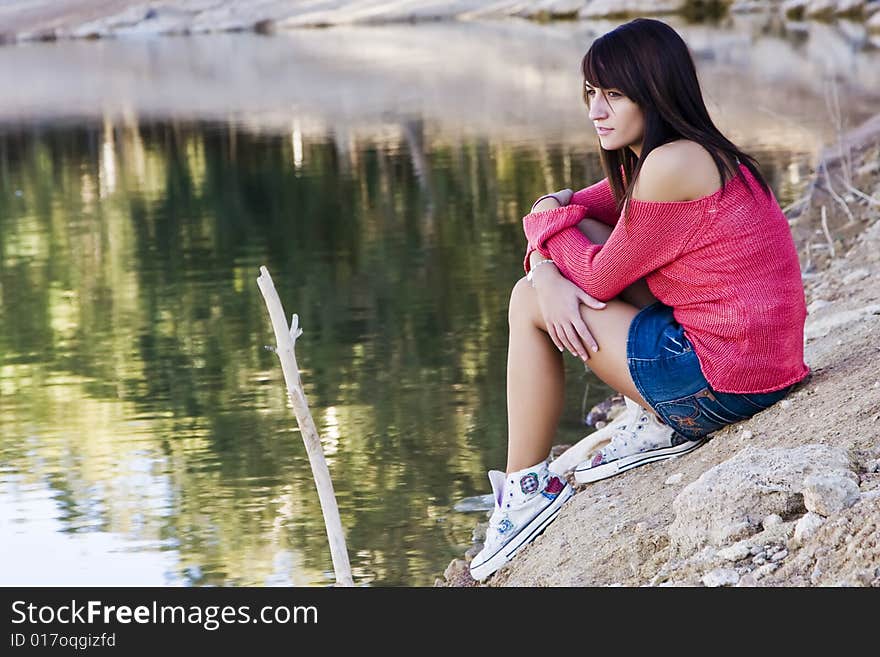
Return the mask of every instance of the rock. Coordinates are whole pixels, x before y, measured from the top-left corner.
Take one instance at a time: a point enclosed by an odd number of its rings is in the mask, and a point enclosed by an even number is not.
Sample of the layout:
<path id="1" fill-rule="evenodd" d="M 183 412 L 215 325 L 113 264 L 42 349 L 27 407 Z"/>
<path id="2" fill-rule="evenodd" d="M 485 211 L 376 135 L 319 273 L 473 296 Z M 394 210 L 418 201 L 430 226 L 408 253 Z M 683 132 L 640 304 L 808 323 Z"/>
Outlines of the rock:
<path id="1" fill-rule="evenodd" d="M 641 15 L 653 15 L 679 12 L 686 8 L 688 0 L 591 0 L 578 11 L 578 18 L 604 18 Z"/>
<path id="2" fill-rule="evenodd" d="M 527 3 L 524 8 L 514 11 L 513 15 L 530 18 L 541 19 L 550 19 L 556 17 L 572 17 L 576 15 L 579 9 L 585 5 L 585 0 L 543 0 L 539 2 Z"/>
<path id="3" fill-rule="evenodd" d="M 762 522 L 762 527 L 766 530 L 783 524 L 784 520 L 780 515 L 776 514 L 769 514 Z"/>
<path id="4" fill-rule="evenodd" d="M 701 582 L 707 587 L 733 586 L 739 582 L 739 575 L 736 570 L 729 568 L 717 568 L 704 575 Z"/>
<path id="5" fill-rule="evenodd" d="M 816 19 L 830 19 L 836 16 L 850 16 L 860 14 L 865 2 L 864 0 L 809 0 L 806 4 L 804 11 L 804 17 Z"/>
<path id="6" fill-rule="evenodd" d="M 811 321 L 809 317 L 805 325 L 804 336 L 806 340 L 823 337 L 836 328 L 845 325 L 860 321 L 867 316 L 874 314 L 880 314 L 880 304 L 870 304 L 863 307 L 820 316 L 821 317 Z M 878 21 L 877 28 L 880 31 L 880 21 Z M 876 14 L 874 18 L 878 18 Z"/>
<path id="7" fill-rule="evenodd" d="M 880 472 L 880 459 L 874 459 L 867 462 L 866 466 L 867 472 L 872 473 L 876 473 Z"/>
<path id="8" fill-rule="evenodd" d="M 832 305 L 829 301 L 822 299 L 815 299 L 807 306 L 807 311 L 810 315 L 823 308 Z"/>
<path id="9" fill-rule="evenodd" d="M 864 268 L 860 268 L 853 271 L 849 273 L 843 277 L 843 283 L 847 285 L 857 282 L 866 278 L 870 275 L 870 271 Z"/>
<path id="10" fill-rule="evenodd" d="M 757 580 L 752 573 L 747 573 L 741 577 L 739 581 L 736 585 L 738 587 L 753 587 L 757 586 Z"/>
<path id="11" fill-rule="evenodd" d="M 444 579 L 454 585 L 457 583 L 473 579 L 470 575 L 468 564 L 462 559 L 453 559 L 444 571 Z"/>
<path id="12" fill-rule="evenodd" d="M 606 424 L 614 419 L 626 409 L 625 403 L 622 395 L 617 394 L 609 397 L 592 407 L 584 419 L 584 423 L 588 426 L 593 426 L 597 428 L 601 428 L 598 423 L 604 423 Z"/>
<path id="13" fill-rule="evenodd" d="M 875 503 L 875 501 L 880 501 L 880 489 L 875 489 L 873 490 L 861 492 L 860 497 L 860 501 L 871 503 Z"/>
<path id="14" fill-rule="evenodd" d="M 681 490 L 672 503 L 674 518 L 668 529 L 670 543 L 677 552 L 688 553 L 706 544 L 720 546 L 759 532 L 758 520 L 773 514 L 785 517 L 804 513 L 803 488 L 804 477 L 821 473 L 854 476 L 847 450 L 826 445 L 810 444 L 793 448 L 765 448 L 749 444 L 733 457 L 711 468 Z"/>
<path id="15" fill-rule="evenodd" d="M 684 477 L 683 473 L 675 473 L 666 479 L 665 485 L 674 485 L 680 483 Z"/>
<path id="16" fill-rule="evenodd" d="M 784 16 L 792 20 L 801 20 L 805 17 L 806 8 L 809 3 L 809 0 L 788 0 L 782 4 L 782 11 Z"/>
<path id="17" fill-rule="evenodd" d="M 465 498 L 456 503 L 453 507 L 454 511 L 463 513 L 492 510 L 495 504 L 493 494 L 489 494 Z"/>
<path id="18" fill-rule="evenodd" d="M 469 562 L 482 550 L 482 544 L 475 544 L 470 547 L 464 554 L 465 560 Z"/>
<path id="19" fill-rule="evenodd" d="M 771 9 L 772 5 L 768 0 L 734 0 L 733 4 L 729 8 L 729 12 L 735 13 L 763 12 Z"/>
<path id="20" fill-rule="evenodd" d="M 866 3 L 865 0 L 836 0 L 836 4 L 834 12 L 836 16 L 860 16 L 864 9 Z"/>
<path id="21" fill-rule="evenodd" d="M 798 521 L 795 527 L 794 539 L 796 543 L 802 543 L 813 535 L 824 522 L 824 518 L 816 513 L 808 512 Z"/>
<path id="22" fill-rule="evenodd" d="M 753 575 L 756 579 L 760 579 L 772 573 L 778 568 L 778 564 L 774 563 L 768 563 L 761 566 L 754 571 Z"/>
<path id="23" fill-rule="evenodd" d="M 748 430 L 743 430 L 741 435 L 741 439 L 743 440 L 747 440 L 751 439 L 754 435 L 752 431 Z"/>
<path id="24" fill-rule="evenodd" d="M 736 544 L 722 549 L 718 551 L 717 556 L 726 561 L 735 562 L 743 559 L 749 556 L 750 552 L 749 548 L 746 544 L 738 543 Z"/>
<path id="25" fill-rule="evenodd" d="M 826 517 L 851 506 L 858 500 L 860 491 L 857 484 L 849 477 L 833 474 L 814 474 L 805 478 L 803 494 L 805 507 L 810 511 Z"/>
<path id="26" fill-rule="evenodd" d="M 777 562 L 783 560 L 788 554 L 788 550 L 782 549 L 773 554 L 770 558 L 770 561 Z"/>

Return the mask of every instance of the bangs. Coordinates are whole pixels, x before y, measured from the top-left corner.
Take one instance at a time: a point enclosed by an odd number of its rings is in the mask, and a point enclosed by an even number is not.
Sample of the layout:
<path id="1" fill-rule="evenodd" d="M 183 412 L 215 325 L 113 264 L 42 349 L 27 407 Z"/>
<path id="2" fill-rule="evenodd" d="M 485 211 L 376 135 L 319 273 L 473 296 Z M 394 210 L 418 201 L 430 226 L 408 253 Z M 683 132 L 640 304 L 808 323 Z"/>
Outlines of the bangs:
<path id="1" fill-rule="evenodd" d="M 632 64 L 630 55 L 623 39 L 615 32 L 611 32 L 595 40 L 584 56 L 582 62 L 582 73 L 586 84 L 604 89 L 617 89 L 638 103 L 644 95 L 640 92 L 630 69 Z M 584 88 L 583 93 L 585 102 L 589 107 L 589 99 Z"/>
<path id="2" fill-rule="evenodd" d="M 614 74 L 613 65 L 608 65 L 615 60 L 610 57 L 608 39 L 601 37 L 594 42 L 585 55 L 582 64 L 582 70 L 584 81 L 592 86 L 605 89 L 612 88 L 619 88 L 622 76 Z"/>

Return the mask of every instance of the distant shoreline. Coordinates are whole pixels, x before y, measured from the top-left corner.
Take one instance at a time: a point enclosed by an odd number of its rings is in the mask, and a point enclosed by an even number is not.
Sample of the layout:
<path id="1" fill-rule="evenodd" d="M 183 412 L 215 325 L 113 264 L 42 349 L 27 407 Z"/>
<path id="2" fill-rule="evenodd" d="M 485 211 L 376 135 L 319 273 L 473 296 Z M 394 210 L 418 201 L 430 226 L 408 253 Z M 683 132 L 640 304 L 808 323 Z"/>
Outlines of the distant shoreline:
<path id="1" fill-rule="evenodd" d="M 245 31 L 266 34 L 300 28 L 320 28 L 343 25 L 385 25 L 447 21 L 465 21 L 495 19 L 519 19 L 543 23 L 566 21 L 613 20 L 623 21 L 636 16 L 682 16 L 692 21 L 715 20 L 732 14 L 771 13 L 794 23 L 814 20 L 827 22 L 842 19 L 864 23 L 880 48 L 880 23 L 880 2 L 853 2 L 849 0 L 833 0 L 822 3 L 811 3 L 806 0 L 725 0 L 709 3 L 686 0 L 547 0 L 525 6 L 513 0 L 456 0 L 449 2 L 418 0 L 384 3 L 373 0 L 340 0 L 315 4 L 281 0 L 260 3 L 255 8 L 232 0 L 217 0 L 208 4 L 203 0 L 178 0 L 171 6 L 138 0 L 57 0 L 35 4 L 30 0 L 12 0 L 0 8 L 0 44 L 67 39 L 98 39 Z"/>

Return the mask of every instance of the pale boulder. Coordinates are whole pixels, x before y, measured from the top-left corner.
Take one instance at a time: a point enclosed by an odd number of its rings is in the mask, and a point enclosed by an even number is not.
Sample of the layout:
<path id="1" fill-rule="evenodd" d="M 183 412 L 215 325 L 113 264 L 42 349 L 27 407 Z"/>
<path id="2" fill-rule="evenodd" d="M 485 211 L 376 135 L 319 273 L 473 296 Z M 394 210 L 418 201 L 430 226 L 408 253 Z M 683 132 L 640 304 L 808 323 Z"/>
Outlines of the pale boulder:
<path id="1" fill-rule="evenodd" d="M 859 498 L 860 491 L 858 486 L 852 478 L 837 474 L 814 474 L 805 478 L 803 485 L 804 505 L 810 511 L 825 517 L 835 514 L 853 505 Z"/>
<path id="2" fill-rule="evenodd" d="M 707 470 L 695 481 L 685 486 L 672 503 L 674 518 L 669 527 L 670 544 L 680 553 L 690 552 L 706 545 L 721 546 L 760 532 L 762 520 L 773 514 L 785 517 L 804 513 L 803 484 L 805 478 L 814 474 L 832 474 L 846 477 L 854 476 L 847 450 L 819 444 L 811 444 L 794 448 L 760 448 L 749 445 L 730 459 Z"/>
<path id="3" fill-rule="evenodd" d="M 812 512 L 809 512 L 802 516 L 795 526 L 794 539 L 796 544 L 800 544 L 812 537 L 819 528 L 824 524 L 825 520 L 822 516 Z"/>

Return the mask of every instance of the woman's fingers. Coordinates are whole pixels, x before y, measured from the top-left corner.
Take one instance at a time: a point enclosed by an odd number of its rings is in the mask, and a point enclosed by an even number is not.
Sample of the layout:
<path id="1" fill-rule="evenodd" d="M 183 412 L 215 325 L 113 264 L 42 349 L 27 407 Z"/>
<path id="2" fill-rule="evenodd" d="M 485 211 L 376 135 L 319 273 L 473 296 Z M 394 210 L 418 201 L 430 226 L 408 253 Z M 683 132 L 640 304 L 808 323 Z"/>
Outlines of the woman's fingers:
<path id="1" fill-rule="evenodd" d="M 564 330 L 569 348 L 570 352 L 576 357 L 582 360 L 588 359 L 589 353 L 572 324 L 568 323 L 564 325 Z"/>
<path id="2" fill-rule="evenodd" d="M 560 352 L 564 351 L 564 348 L 562 344 L 557 335 L 556 329 L 554 325 L 547 324 L 547 332 L 552 341 L 556 347 Z"/>
<path id="3" fill-rule="evenodd" d="M 597 342 L 590 332 L 586 324 L 581 320 L 573 322 L 573 326 L 579 337 L 581 342 L 588 350 L 588 357 L 590 352 L 597 352 L 599 347 Z"/>
<path id="4" fill-rule="evenodd" d="M 566 324 L 556 324 L 556 331 L 559 338 L 565 349 L 573 355 L 577 356 L 577 350 L 575 345 L 568 334 L 568 328 Z"/>
<path id="5" fill-rule="evenodd" d="M 607 304 L 599 300 L 584 292 L 581 292 L 579 295 L 580 300 L 589 307 L 596 309 L 604 309 Z"/>
<path id="6" fill-rule="evenodd" d="M 598 344 L 582 320 L 569 323 L 548 325 L 548 334 L 556 347 L 560 351 L 567 351 L 576 357 L 584 361 L 588 360 L 592 352 L 598 351 Z"/>

